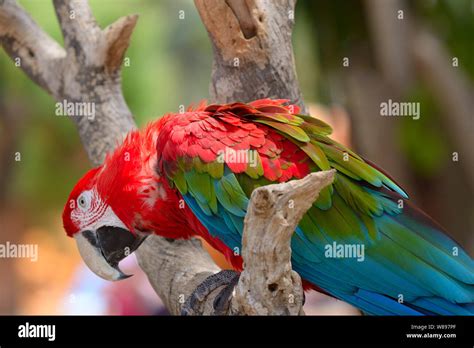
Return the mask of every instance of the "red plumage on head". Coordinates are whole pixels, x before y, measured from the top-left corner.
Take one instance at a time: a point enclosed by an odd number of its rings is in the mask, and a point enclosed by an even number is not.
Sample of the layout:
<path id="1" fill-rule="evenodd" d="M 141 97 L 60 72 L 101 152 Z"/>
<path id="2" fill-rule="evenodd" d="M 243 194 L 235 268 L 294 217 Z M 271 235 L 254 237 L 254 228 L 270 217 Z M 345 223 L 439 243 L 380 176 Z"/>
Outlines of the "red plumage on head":
<path id="1" fill-rule="evenodd" d="M 101 167 L 97 167 L 90 170 L 79 180 L 71 192 L 69 196 L 66 204 L 64 208 L 62 216 L 63 222 L 63 226 L 68 236 L 71 236 L 78 232 L 78 226 L 75 225 L 71 219 L 71 211 L 75 208 L 77 199 L 80 194 L 85 190 L 89 190 L 95 185 L 96 175 Z"/>

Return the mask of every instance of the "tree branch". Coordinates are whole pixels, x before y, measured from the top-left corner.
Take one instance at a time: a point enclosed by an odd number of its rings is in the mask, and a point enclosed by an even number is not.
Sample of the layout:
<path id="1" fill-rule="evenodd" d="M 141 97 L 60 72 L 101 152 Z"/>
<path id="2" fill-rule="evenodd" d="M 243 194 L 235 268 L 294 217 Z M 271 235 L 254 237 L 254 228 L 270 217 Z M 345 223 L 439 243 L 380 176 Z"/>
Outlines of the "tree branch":
<path id="1" fill-rule="evenodd" d="M 121 91 L 120 67 L 138 16 L 123 17 L 104 30 L 99 28 L 86 1 L 72 0 L 53 0 L 64 38 L 65 50 L 48 36 L 14 0 L 0 0 L 0 42 L 11 59 L 20 58 L 22 70 L 34 81 L 59 101 L 92 103 L 95 107 L 95 116 L 91 118 L 69 115 L 76 125 L 84 146 L 92 163 L 98 166 L 103 160 L 106 153 L 114 149 L 125 134 L 135 127 L 131 113 L 126 104 Z M 291 31 L 293 23 L 294 0 L 264 1 L 244 1 L 229 0 L 225 2 L 211 1 L 195 1 L 213 42 L 215 53 L 210 96 L 216 101 L 247 101 L 262 97 L 287 98 L 298 104 L 305 110 L 297 82 L 291 45 Z M 247 266 L 241 277 L 228 314 L 301 314 L 302 298 L 301 279 L 291 269 L 290 239 L 296 225 L 312 201 L 316 199 L 320 189 L 332 181 L 333 172 L 320 172 L 299 181 L 260 188 L 253 193 L 249 207 L 250 213 L 246 218 L 242 253 Z M 205 278 L 219 270 L 197 240 L 184 240 L 172 241 L 153 235 L 146 240 L 136 252 L 139 264 L 147 275 L 153 287 L 172 314 L 179 314 L 183 302 Z M 201 314 L 212 314 L 212 303 L 218 291 L 214 291 L 204 302 Z M 286 206 L 291 198 L 295 201 L 294 210 Z M 226 30 L 227 20 L 234 24 Z M 237 57 L 240 65 L 234 66 Z"/>
<path id="2" fill-rule="evenodd" d="M 240 277 L 233 300 L 233 312 L 257 315 L 294 315 L 303 314 L 302 307 L 304 299 L 301 280 L 298 274 L 291 269 L 291 239 L 298 224 L 303 216 L 318 197 L 321 190 L 332 182 L 335 174 L 334 170 L 312 173 L 300 180 L 261 187 L 252 192 L 244 226 L 242 256 L 245 262 L 245 268 Z"/>
<path id="3" fill-rule="evenodd" d="M 262 98 L 278 98 L 289 99 L 295 104 L 302 108 L 302 113 L 307 113 L 298 84 L 295 68 L 291 37 L 294 20 L 294 10 L 296 0 L 282 0 L 268 1 L 246 0 L 195 0 L 196 6 L 212 41 L 214 53 L 210 90 L 211 99 L 216 102 L 226 103 L 238 100 L 244 102 Z"/>
<path id="4" fill-rule="evenodd" d="M 0 41 L 7 54 L 16 62 L 19 57 L 19 67 L 34 81 L 49 93 L 59 102 L 65 100 L 69 102 L 84 102 L 93 104 L 95 113 L 92 118 L 75 115 L 69 115 L 77 127 L 83 144 L 93 165 L 98 165 L 105 159 L 105 154 L 113 149 L 126 133 L 135 127 L 132 115 L 122 95 L 119 67 L 111 68 L 116 62 L 105 58 L 112 47 L 118 45 L 122 49 L 117 54 L 122 55 L 128 45 L 128 40 L 137 18 L 133 16 L 124 17 L 112 25 L 114 29 L 103 31 L 95 24 L 87 1 L 67 0 L 54 0 L 57 15 L 60 21 L 65 43 L 65 49 L 47 35 L 25 11 L 14 0 L 5 0 L 0 5 Z M 119 40 L 110 33 L 123 31 L 129 35 Z"/>
<path id="5" fill-rule="evenodd" d="M 53 95 L 55 91 L 59 89 L 59 71 L 57 67 L 62 65 L 66 53 L 64 49 L 38 26 L 37 24 L 24 9 L 13 0 L 4 0 L 0 2 L 0 43 L 17 66 L 19 65 L 29 78 Z"/>

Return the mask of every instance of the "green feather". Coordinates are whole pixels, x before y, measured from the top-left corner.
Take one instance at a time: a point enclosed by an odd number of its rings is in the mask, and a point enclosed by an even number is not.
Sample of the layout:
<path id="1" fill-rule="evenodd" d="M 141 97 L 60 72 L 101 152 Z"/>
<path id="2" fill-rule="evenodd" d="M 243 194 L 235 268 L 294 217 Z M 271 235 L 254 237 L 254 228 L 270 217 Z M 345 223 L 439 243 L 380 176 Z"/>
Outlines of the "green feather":
<path id="1" fill-rule="evenodd" d="M 288 124 L 290 123 L 288 119 L 289 118 L 284 117 L 283 115 L 270 113 L 259 113 L 257 114 L 253 114 L 250 116 L 255 117 L 257 118 L 255 119 L 266 119 L 272 121 L 280 122 L 283 123 Z"/>
<path id="2" fill-rule="evenodd" d="M 263 176 L 257 179 L 254 179 L 247 175 L 243 175 L 237 174 L 239 175 L 236 175 L 238 181 L 242 189 L 247 197 L 250 197 L 252 192 L 257 188 L 264 186 L 269 185 L 274 183 L 264 177 Z"/>
<path id="3" fill-rule="evenodd" d="M 337 191 L 346 202 L 350 206 L 354 209 L 364 214 L 380 216 L 383 212 L 382 204 L 378 201 L 376 196 L 369 193 L 362 187 L 352 181 L 341 174 L 338 174 L 334 183 L 334 185 Z"/>
<path id="4" fill-rule="evenodd" d="M 342 166 L 332 161 L 329 161 L 331 167 L 342 173 L 355 180 L 361 180 L 361 177 L 356 175 L 353 173 L 347 170 Z"/>
<path id="5" fill-rule="evenodd" d="M 345 168 L 345 170 L 350 172 L 355 175 L 360 177 L 371 184 L 379 188 L 382 184 L 380 177 L 379 172 L 369 165 L 368 164 L 353 157 L 347 152 L 347 160 L 344 160 L 344 153 L 340 149 L 320 143 L 319 145 L 327 156 L 332 160 Z"/>
<path id="6" fill-rule="evenodd" d="M 219 181 L 215 181 L 215 192 L 218 200 L 226 210 L 237 216 L 245 217 L 247 206 L 249 201 L 239 184 L 236 177 L 232 172 L 223 176 Z"/>
<path id="7" fill-rule="evenodd" d="M 213 178 L 218 179 L 222 177 L 224 172 L 224 163 L 220 163 L 216 161 L 208 163 L 207 164 L 207 171 Z"/>
<path id="8" fill-rule="evenodd" d="M 375 223 L 375 220 L 371 217 L 367 215 L 363 214 L 359 214 L 359 216 L 364 224 L 367 230 L 369 238 L 368 238 L 371 242 L 380 238 L 380 233 L 379 233 Z"/>
<path id="9" fill-rule="evenodd" d="M 249 150 L 248 152 L 249 154 L 250 159 L 251 158 L 255 157 L 256 161 L 255 166 L 251 166 L 251 163 L 249 163 L 245 172 L 249 176 L 254 179 L 258 179 L 259 177 L 263 176 L 264 172 L 260 156 L 257 150 Z"/>
<path id="10" fill-rule="evenodd" d="M 265 119 L 273 122 L 274 121 L 278 122 L 292 125 L 296 126 L 300 126 L 304 121 L 303 119 L 295 115 L 291 114 L 287 114 L 267 113 L 260 113 L 255 116 L 257 116 L 257 120 L 260 119 Z"/>
<path id="11" fill-rule="evenodd" d="M 203 173 L 207 172 L 207 164 L 201 161 L 201 159 L 197 156 L 192 159 L 193 163 L 193 168 L 199 173 Z"/>
<path id="12" fill-rule="evenodd" d="M 298 145 L 313 161 L 321 170 L 327 170 L 331 169 L 327 157 L 318 145 L 313 143 L 314 142 L 306 142 L 308 143 L 298 144 Z"/>
<path id="13" fill-rule="evenodd" d="M 286 135 L 290 136 L 295 139 L 303 142 L 307 142 L 311 140 L 310 139 L 306 133 L 300 128 L 299 127 L 288 124 L 284 124 L 260 119 L 257 119 L 256 122 L 262 123 L 275 129 Z"/>
<path id="14" fill-rule="evenodd" d="M 212 182 L 213 180 L 209 174 L 205 173 L 199 173 L 194 170 L 193 171 L 185 172 L 184 176 L 186 180 L 189 191 L 194 198 L 195 198 L 199 205 L 207 215 L 212 215 L 212 213 L 217 213 L 217 200 L 215 191 Z"/>
<path id="15" fill-rule="evenodd" d="M 322 143 L 326 145 L 330 145 L 342 152 L 346 152 L 353 157 L 361 161 L 363 161 L 363 159 L 357 154 L 348 148 L 328 137 L 323 135 L 312 133 L 310 135 L 312 139 L 317 141 L 318 143 Z"/>
<path id="16" fill-rule="evenodd" d="M 331 198 L 333 190 L 332 189 L 332 185 L 331 185 L 324 187 L 320 192 L 318 198 L 314 204 L 320 209 L 325 210 L 329 209 L 331 207 L 332 203 L 332 198 Z"/>
<path id="17" fill-rule="evenodd" d="M 178 170 L 174 175 L 172 178 L 172 180 L 180 192 L 183 195 L 187 193 L 187 187 L 186 180 L 184 176 L 184 173 L 180 170 Z"/>
<path id="18" fill-rule="evenodd" d="M 302 125 L 302 127 L 308 134 L 311 133 L 322 135 L 328 135 L 332 133 L 332 129 L 329 125 L 322 121 L 314 117 L 307 115 L 297 115 L 301 118 L 306 122 Z"/>
<path id="19" fill-rule="evenodd" d="M 382 193 L 374 190 L 372 190 L 369 188 L 365 188 L 365 190 L 375 197 L 376 197 L 384 211 L 391 215 L 397 215 L 401 213 L 403 209 L 398 206 L 398 201 L 394 201 L 391 197 L 389 197 Z"/>
<path id="20" fill-rule="evenodd" d="M 332 198 L 334 200 L 331 208 L 324 211 L 314 207 L 310 209 L 310 215 L 325 234 L 337 241 L 344 241 L 345 243 L 352 242 L 357 242 L 361 239 L 365 239 L 366 234 L 361 223 L 360 219 L 358 219 L 357 215 L 344 201 L 338 194 L 334 194 Z"/>

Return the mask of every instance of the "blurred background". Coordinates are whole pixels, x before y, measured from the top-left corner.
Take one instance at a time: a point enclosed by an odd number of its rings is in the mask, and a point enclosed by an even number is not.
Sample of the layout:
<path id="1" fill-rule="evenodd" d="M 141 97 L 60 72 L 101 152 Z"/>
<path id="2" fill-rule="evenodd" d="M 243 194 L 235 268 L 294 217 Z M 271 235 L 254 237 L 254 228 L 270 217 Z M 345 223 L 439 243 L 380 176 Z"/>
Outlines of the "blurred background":
<path id="1" fill-rule="evenodd" d="M 335 129 L 334 137 L 390 172 L 410 194 L 411 199 L 438 221 L 473 255 L 474 251 L 474 163 L 473 146 L 474 0 L 357 1 L 329 0 L 298 0 L 293 38 L 297 71 L 304 96 L 312 114 L 332 124 Z M 74 126 L 67 118 L 55 116 L 55 101 L 25 76 L 4 53 L 0 51 L 0 244 L 11 243 L 38 244 L 37 262 L 26 259 L 0 259 L 0 314 L 167 314 L 132 256 L 124 261 L 124 270 L 136 275 L 120 283 L 106 283 L 84 268 L 72 239 L 66 237 L 61 225 L 61 212 L 70 189 L 90 166 Z M 212 49 L 206 31 L 191 0 L 91 0 L 92 11 L 102 27 L 127 14 L 138 13 L 140 17 L 126 55 L 128 62 L 123 69 L 123 87 L 125 96 L 139 126 L 166 113 L 207 98 L 212 59 Z M 51 1 L 23 0 L 19 1 L 48 33 L 61 43 L 62 39 Z M 304 309 L 310 314 L 352 314 L 357 312 L 339 301 L 317 294 L 310 294 Z M 410 117 L 380 117 L 380 103 L 388 100 L 420 103 L 420 117 L 417 121 Z M 178 17 L 184 10 L 184 20 Z"/>

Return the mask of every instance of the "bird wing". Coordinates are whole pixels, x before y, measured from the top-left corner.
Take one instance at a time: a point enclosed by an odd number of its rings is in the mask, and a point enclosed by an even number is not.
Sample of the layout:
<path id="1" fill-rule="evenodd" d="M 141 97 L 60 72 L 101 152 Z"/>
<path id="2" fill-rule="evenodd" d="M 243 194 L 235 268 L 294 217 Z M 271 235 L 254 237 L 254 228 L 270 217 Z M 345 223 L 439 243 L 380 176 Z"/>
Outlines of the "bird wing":
<path id="1" fill-rule="evenodd" d="M 285 104 L 286 100 L 263 99 L 248 104 L 238 103 L 223 105 L 202 105 L 185 113 L 165 116 L 157 141 L 159 173 L 167 178 L 172 186 L 177 188 L 192 211 L 213 237 L 218 237 L 228 248 L 240 251 L 244 218 L 251 193 L 256 187 L 301 178 L 311 172 L 333 168 L 337 170 L 334 182 L 324 189 L 299 224 L 292 239 L 292 267 L 307 281 L 371 314 L 391 315 L 442 314 L 474 314 L 474 262 L 459 245 L 443 233 L 442 229 L 427 216 L 409 203 L 407 195 L 393 179 L 372 164 L 328 137 L 332 129 L 322 121 L 307 115 L 298 115 L 297 107 Z"/>

